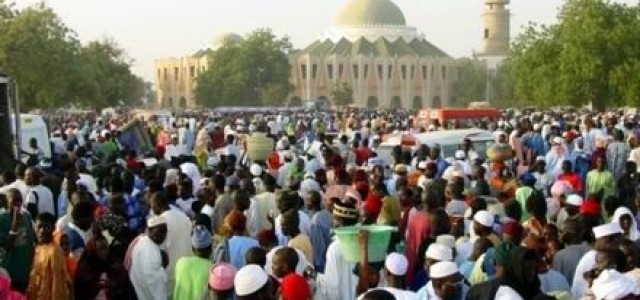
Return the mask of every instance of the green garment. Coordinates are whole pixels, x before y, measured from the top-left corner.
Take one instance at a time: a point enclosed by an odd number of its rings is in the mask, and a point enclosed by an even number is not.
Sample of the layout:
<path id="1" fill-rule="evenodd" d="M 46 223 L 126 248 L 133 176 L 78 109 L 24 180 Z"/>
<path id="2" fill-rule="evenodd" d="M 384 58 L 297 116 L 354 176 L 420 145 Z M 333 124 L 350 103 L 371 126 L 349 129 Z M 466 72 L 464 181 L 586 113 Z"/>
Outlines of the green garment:
<path id="1" fill-rule="evenodd" d="M 520 205 L 522 214 L 521 219 L 522 220 L 527 220 L 531 217 L 529 213 L 527 212 L 526 207 L 526 203 L 529 197 L 533 194 L 534 190 L 530 187 L 528 186 L 525 186 L 518 188 L 515 193 L 515 196 L 516 200 Z"/>
<path id="2" fill-rule="evenodd" d="M 103 164 L 108 162 L 110 158 L 114 158 L 117 157 L 118 153 L 118 148 L 116 144 L 112 141 L 110 140 L 103 143 L 102 143 L 99 149 L 99 156 Z"/>
<path id="3" fill-rule="evenodd" d="M 587 181 L 586 179 L 588 196 L 592 194 L 596 194 L 598 192 L 602 189 L 604 190 L 601 201 L 604 201 L 607 197 L 615 195 L 616 191 L 616 182 L 611 172 L 604 170 L 606 171 L 591 170 L 587 175 Z"/>
<path id="4" fill-rule="evenodd" d="M 194 256 L 180 258 L 177 262 L 175 269 L 175 285 L 173 295 L 173 300 L 183 300 L 202 299 L 208 290 L 209 271 L 213 263 L 210 260 L 195 256 Z"/>
<path id="5" fill-rule="evenodd" d="M 7 211 L 0 214 L 0 244 L 2 247 L 0 250 L 0 265 L 7 270 L 13 282 L 27 283 L 34 255 L 36 239 L 30 215 L 27 212 L 22 214 L 22 224 L 18 232 L 19 233 L 15 240 L 13 248 L 7 250 L 4 246 L 9 235 L 12 221 L 12 215 Z"/>

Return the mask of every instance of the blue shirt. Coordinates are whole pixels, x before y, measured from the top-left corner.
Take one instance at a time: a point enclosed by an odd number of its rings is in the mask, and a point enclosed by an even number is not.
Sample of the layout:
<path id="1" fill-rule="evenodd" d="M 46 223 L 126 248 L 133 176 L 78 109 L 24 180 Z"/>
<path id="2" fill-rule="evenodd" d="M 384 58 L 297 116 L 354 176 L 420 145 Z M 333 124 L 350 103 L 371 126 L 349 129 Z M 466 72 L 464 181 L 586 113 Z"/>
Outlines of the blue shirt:
<path id="1" fill-rule="evenodd" d="M 248 250 L 254 247 L 259 247 L 259 242 L 255 239 L 250 237 L 240 236 L 234 236 L 228 240 L 229 248 L 229 257 L 231 261 L 230 263 L 238 270 L 246 264 L 245 259 L 245 255 Z"/>

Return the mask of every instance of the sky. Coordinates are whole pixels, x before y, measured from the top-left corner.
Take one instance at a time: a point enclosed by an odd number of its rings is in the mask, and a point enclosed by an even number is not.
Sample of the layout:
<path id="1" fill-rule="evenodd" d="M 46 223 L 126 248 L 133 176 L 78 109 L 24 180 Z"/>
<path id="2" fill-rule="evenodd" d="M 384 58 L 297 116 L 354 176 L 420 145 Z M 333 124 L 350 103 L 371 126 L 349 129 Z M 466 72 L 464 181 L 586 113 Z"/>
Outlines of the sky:
<path id="1" fill-rule="evenodd" d="M 133 72 L 153 82 L 154 60 L 169 57 L 177 57 L 193 53 L 208 46 L 215 36 L 223 32 L 233 32 L 244 35 L 258 28 L 271 28 L 277 36 L 289 36 L 296 48 L 303 48 L 314 40 L 333 24 L 335 18 L 348 0 L 133 0 L 45 0 L 71 29 L 76 31 L 83 42 L 110 37 L 117 41 L 133 60 Z M 482 48 L 483 27 L 482 22 L 483 0 L 393 0 L 404 12 L 408 25 L 416 27 L 431 42 L 454 57 L 468 56 Z M 559 8 L 564 0 L 511 0 L 511 34 L 514 38 L 529 21 L 547 24 L 554 23 Z M 13 0 L 19 9 L 43 0 Z M 622 3 L 635 4 L 638 0 L 613 0 Z"/>

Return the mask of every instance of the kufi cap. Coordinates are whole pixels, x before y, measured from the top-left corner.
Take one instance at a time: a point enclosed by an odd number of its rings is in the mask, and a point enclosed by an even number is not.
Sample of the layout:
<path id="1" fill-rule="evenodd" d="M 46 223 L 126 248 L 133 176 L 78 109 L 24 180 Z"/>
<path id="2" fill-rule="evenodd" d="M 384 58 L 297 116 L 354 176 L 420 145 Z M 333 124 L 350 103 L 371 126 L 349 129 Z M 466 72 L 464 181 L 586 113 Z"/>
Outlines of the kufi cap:
<path id="1" fill-rule="evenodd" d="M 553 143 L 556 144 L 562 144 L 564 143 L 564 139 L 561 137 L 557 136 L 553 138 Z"/>
<path id="2" fill-rule="evenodd" d="M 428 165 L 427 161 L 420 161 L 417 166 L 418 169 L 425 170 L 427 167 L 427 163 Z"/>
<path id="3" fill-rule="evenodd" d="M 583 198 L 580 196 L 576 194 L 573 194 L 566 197 L 566 203 L 571 205 L 579 207 L 582 206 L 583 202 Z"/>
<path id="4" fill-rule="evenodd" d="M 407 173 L 408 171 L 408 169 L 406 165 L 402 164 L 397 164 L 394 168 L 394 172 L 397 173 Z"/>
<path id="5" fill-rule="evenodd" d="M 223 262 L 214 265 L 210 268 L 209 281 L 209 285 L 213 290 L 220 291 L 227 291 L 233 289 L 234 285 L 234 279 L 236 274 L 236 270 L 234 266 L 228 263 Z"/>
<path id="6" fill-rule="evenodd" d="M 250 172 L 253 176 L 258 177 L 262 175 L 262 172 L 263 170 L 261 166 L 257 164 L 252 164 L 250 167 Z"/>
<path id="7" fill-rule="evenodd" d="M 408 268 L 408 261 L 405 255 L 395 252 L 388 254 L 385 261 L 385 266 L 388 271 L 392 274 L 398 276 L 405 276 Z"/>
<path id="8" fill-rule="evenodd" d="M 591 289 L 596 299 L 613 300 L 622 299 L 630 295 L 638 295 L 640 294 L 635 280 L 628 276 L 620 273 L 614 269 L 608 269 L 603 271 L 594 281 Z"/>
<path id="9" fill-rule="evenodd" d="M 453 275 L 459 273 L 458 267 L 457 266 L 454 262 L 444 261 L 445 262 L 440 262 L 436 263 L 430 267 L 429 272 L 429 276 L 432 278 L 438 279 Z"/>
<path id="10" fill-rule="evenodd" d="M 166 220 L 161 216 L 154 216 L 150 218 L 149 218 L 147 222 L 147 227 L 150 228 L 158 226 L 164 224 L 166 225 Z"/>
<path id="11" fill-rule="evenodd" d="M 286 276 L 282 279 L 280 287 L 280 291 L 281 299 L 285 300 L 311 299 L 312 295 L 309 285 L 305 278 L 300 275 L 294 273 Z"/>
<path id="12" fill-rule="evenodd" d="M 503 233 L 504 235 L 512 237 L 521 237 L 523 233 L 524 230 L 521 224 L 515 221 L 509 221 L 504 224 Z"/>
<path id="13" fill-rule="evenodd" d="M 254 293 L 263 287 L 269 280 L 269 276 L 266 271 L 259 266 L 254 264 L 246 265 L 237 272 L 234 281 L 235 291 L 238 296 L 244 296 L 249 295 Z"/>
<path id="14" fill-rule="evenodd" d="M 481 210 L 476 213 L 474 217 L 474 221 L 475 221 L 482 225 L 486 227 L 492 227 L 494 223 L 495 218 L 492 214 L 485 210 Z"/>
<path id="15" fill-rule="evenodd" d="M 461 160 L 461 159 L 465 159 L 466 155 L 464 151 L 462 150 L 457 150 L 455 153 L 455 158 Z"/>
<path id="16" fill-rule="evenodd" d="M 333 208 L 332 214 L 335 216 L 343 218 L 352 219 L 358 219 L 359 215 L 358 210 L 354 208 L 351 208 L 343 206 L 338 203 L 334 203 Z"/>
<path id="17" fill-rule="evenodd" d="M 622 234 L 623 232 L 622 228 L 621 227 L 618 223 L 610 223 L 602 225 L 593 228 L 593 231 L 595 238 L 599 238 L 616 234 Z"/>
<path id="18" fill-rule="evenodd" d="M 447 246 L 440 244 L 436 243 L 432 243 L 428 248 L 425 255 L 428 258 L 433 259 L 439 261 L 452 261 L 453 259 L 452 249 Z"/>
<path id="19" fill-rule="evenodd" d="M 540 130 L 541 129 L 541 125 L 538 123 L 537 123 L 533 125 L 533 130 L 536 131 Z"/>
<path id="20" fill-rule="evenodd" d="M 199 225 L 194 227 L 192 231 L 191 240 L 192 246 L 196 249 L 203 249 L 208 247 L 211 246 L 212 242 L 212 236 L 208 229 L 201 225 Z"/>
<path id="21" fill-rule="evenodd" d="M 455 247 L 456 241 L 455 237 L 453 235 L 449 234 L 445 234 L 437 236 L 436 240 L 436 244 L 440 244 L 448 247 L 452 249 Z"/>

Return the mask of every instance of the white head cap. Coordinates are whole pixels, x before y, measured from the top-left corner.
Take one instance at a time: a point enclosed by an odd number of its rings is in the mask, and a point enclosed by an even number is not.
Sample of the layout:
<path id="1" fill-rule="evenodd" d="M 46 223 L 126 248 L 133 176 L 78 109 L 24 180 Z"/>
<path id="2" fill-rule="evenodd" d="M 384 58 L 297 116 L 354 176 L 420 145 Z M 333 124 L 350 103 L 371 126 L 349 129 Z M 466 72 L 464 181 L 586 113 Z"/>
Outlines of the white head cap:
<path id="1" fill-rule="evenodd" d="M 594 234 L 595 238 L 599 238 L 616 234 L 620 234 L 624 233 L 621 227 L 618 223 L 609 223 L 607 224 L 606 224 L 595 227 L 592 229 Z"/>
<path id="2" fill-rule="evenodd" d="M 269 276 L 264 269 L 257 265 L 253 264 L 249 264 L 240 269 L 236 274 L 234 281 L 235 291 L 238 296 L 244 296 L 249 295 L 257 291 L 261 288 L 268 282 Z"/>
<path id="3" fill-rule="evenodd" d="M 485 210 L 481 210 L 476 213 L 474 217 L 474 221 L 475 221 L 486 227 L 492 227 L 494 223 L 495 218 L 492 214 Z"/>
<path id="4" fill-rule="evenodd" d="M 574 194 L 567 196 L 566 200 L 567 204 L 580 207 L 583 203 L 583 199 L 581 196 Z"/>
<path id="5" fill-rule="evenodd" d="M 433 243 L 428 248 L 425 255 L 428 258 L 433 259 L 439 261 L 452 261 L 453 259 L 452 249 L 447 246 L 441 244 Z"/>
<path id="6" fill-rule="evenodd" d="M 408 261 L 406 257 L 402 254 L 395 252 L 388 254 L 385 262 L 385 266 L 388 271 L 394 275 L 399 276 L 403 276 L 406 274 L 408 267 Z"/>
<path id="7" fill-rule="evenodd" d="M 455 153 L 455 158 L 458 159 L 465 159 L 466 155 L 464 151 L 462 150 L 457 150 Z"/>
<path id="8" fill-rule="evenodd" d="M 553 144 L 560 144 L 560 145 L 564 143 L 564 139 L 561 137 L 557 136 L 553 138 Z"/>
<path id="9" fill-rule="evenodd" d="M 426 162 L 428 161 L 420 161 L 418 164 L 418 169 L 422 169 L 422 170 L 426 169 L 428 163 Z"/>
<path id="10" fill-rule="evenodd" d="M 429 270 L 429 275 L 431 278 L 435 278 L 437 279 L 442 278 L 453 275 L 460 272 L 459 271 L 457 265 L 453 262 L 445 261 L 447 262 L 439 262 L 432 265 Z"/>
<path id="11" fill-rule="evenodd" d="M 261 166 L 257 164 L 252 164 L 250 167 L 250 172 L 253 176 L 258 177 L 262 175 L 262 171 L 263 171 Z"/>

